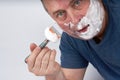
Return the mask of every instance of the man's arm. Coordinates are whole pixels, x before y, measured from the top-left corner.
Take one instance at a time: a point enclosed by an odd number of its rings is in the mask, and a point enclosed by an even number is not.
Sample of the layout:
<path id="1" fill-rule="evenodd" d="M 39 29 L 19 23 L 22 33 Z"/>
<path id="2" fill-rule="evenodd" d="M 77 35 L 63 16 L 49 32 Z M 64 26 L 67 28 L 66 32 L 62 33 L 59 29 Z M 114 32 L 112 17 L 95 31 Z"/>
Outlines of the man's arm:
<path id="1" fill-rule="evenodd" d="M 86 69 L 73 69 L 61 68 L 61 66 L 55 61 L 56 51 L 54 50 L 52 50 L 47 47 L 46 47 L 42 49 L 38 46 L 35 44 L 31 44 L 30 47 L 31 52 L 30 56 L 26 59 L 26 63 L 27 61 L 29 71 L 33 73 L 37 76 L 45 76 L 46 78 L 46 80 L 83 80 L 84 74 Z"/>
<path id="2" fill-rule="evenodd" d="M 46 76 L 46 80 L 83 80 L 86 69 L 87 68 L 79 69 L 74 69 L 62 68 L 60 72 L 58 72 L 60 73 L 54 76 Z"/>
<path id="3" fill-rule="evenodd" d="M 60 72 L 58 74 L 54 75 L 45 76 L 46 78 L 46 80 L 67 80 L 62 70 L 60 70 Z"/>

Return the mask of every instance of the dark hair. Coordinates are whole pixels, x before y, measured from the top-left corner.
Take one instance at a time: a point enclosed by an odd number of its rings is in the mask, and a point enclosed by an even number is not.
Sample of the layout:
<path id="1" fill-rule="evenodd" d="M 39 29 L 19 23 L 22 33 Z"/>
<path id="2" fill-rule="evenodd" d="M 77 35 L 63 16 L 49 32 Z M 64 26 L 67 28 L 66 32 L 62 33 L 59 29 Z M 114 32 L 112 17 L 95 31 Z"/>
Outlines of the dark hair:
<path id="1" fill-rule="evenodd" d="M 46 9 L 44 4 L 43 1 L 44 0 L 40 0 L 45 10 L 47 11 L 47 9 Z"/>
<path id="2" fill-rule="evenodd" d="M 43 0 L 39 0 L 42 2 L 43 2 Z"/>

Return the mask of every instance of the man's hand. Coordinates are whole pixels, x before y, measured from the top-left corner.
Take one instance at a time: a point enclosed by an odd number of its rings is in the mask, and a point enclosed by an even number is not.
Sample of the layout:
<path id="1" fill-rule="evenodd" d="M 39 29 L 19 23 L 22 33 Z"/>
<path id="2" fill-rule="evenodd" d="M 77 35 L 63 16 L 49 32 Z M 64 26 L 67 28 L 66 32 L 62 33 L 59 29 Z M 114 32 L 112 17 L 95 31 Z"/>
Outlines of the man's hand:
<path id="1" fill-rule="evenodd" d="M 33 43 L 33 44 L 30 45 L 31 54 L 30 55 L 26 60 L 26 63 L 27 61 L 29 71 L 33 73 L 38 76 L 56 76 L 60 71 L 60 65 L 55 61 L 56 51 L 54 50 L 52 50 L 47 47 L 46 47 L 42 49 L 40 47 Z"/>

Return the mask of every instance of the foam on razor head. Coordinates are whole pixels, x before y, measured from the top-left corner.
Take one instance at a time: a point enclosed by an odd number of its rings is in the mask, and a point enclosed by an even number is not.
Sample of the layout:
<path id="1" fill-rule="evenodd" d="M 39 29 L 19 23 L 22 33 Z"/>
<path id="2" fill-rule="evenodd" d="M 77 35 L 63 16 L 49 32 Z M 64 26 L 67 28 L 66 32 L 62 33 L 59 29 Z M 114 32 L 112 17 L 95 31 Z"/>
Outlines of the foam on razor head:
<path id="1" fill-rule="evenodd" d="M 53 27 L 47 27 L 45 30 L 45 35 L 48 40 L 52 42 L 57 42 L 59 40 L 60 36 L 59 32 Z"/>

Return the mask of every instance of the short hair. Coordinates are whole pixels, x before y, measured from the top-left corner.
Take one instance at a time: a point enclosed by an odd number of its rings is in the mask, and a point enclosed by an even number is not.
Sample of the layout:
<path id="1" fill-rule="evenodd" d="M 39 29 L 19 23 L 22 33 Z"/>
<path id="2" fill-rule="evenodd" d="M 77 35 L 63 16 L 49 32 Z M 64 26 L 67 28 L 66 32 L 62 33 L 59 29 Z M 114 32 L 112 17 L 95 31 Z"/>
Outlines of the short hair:
<path id="1" fill-rule="evenodd" d="M 42 2 L 43 2 L 43 0 L 39 0 Z"/>
<path id="2" fill-rule="evenodd" d="M 45 10 L 48 12 L 46 8 L 45 7 L 44 2 L 43 4 L 43 0 L 40 0 Z"/>

